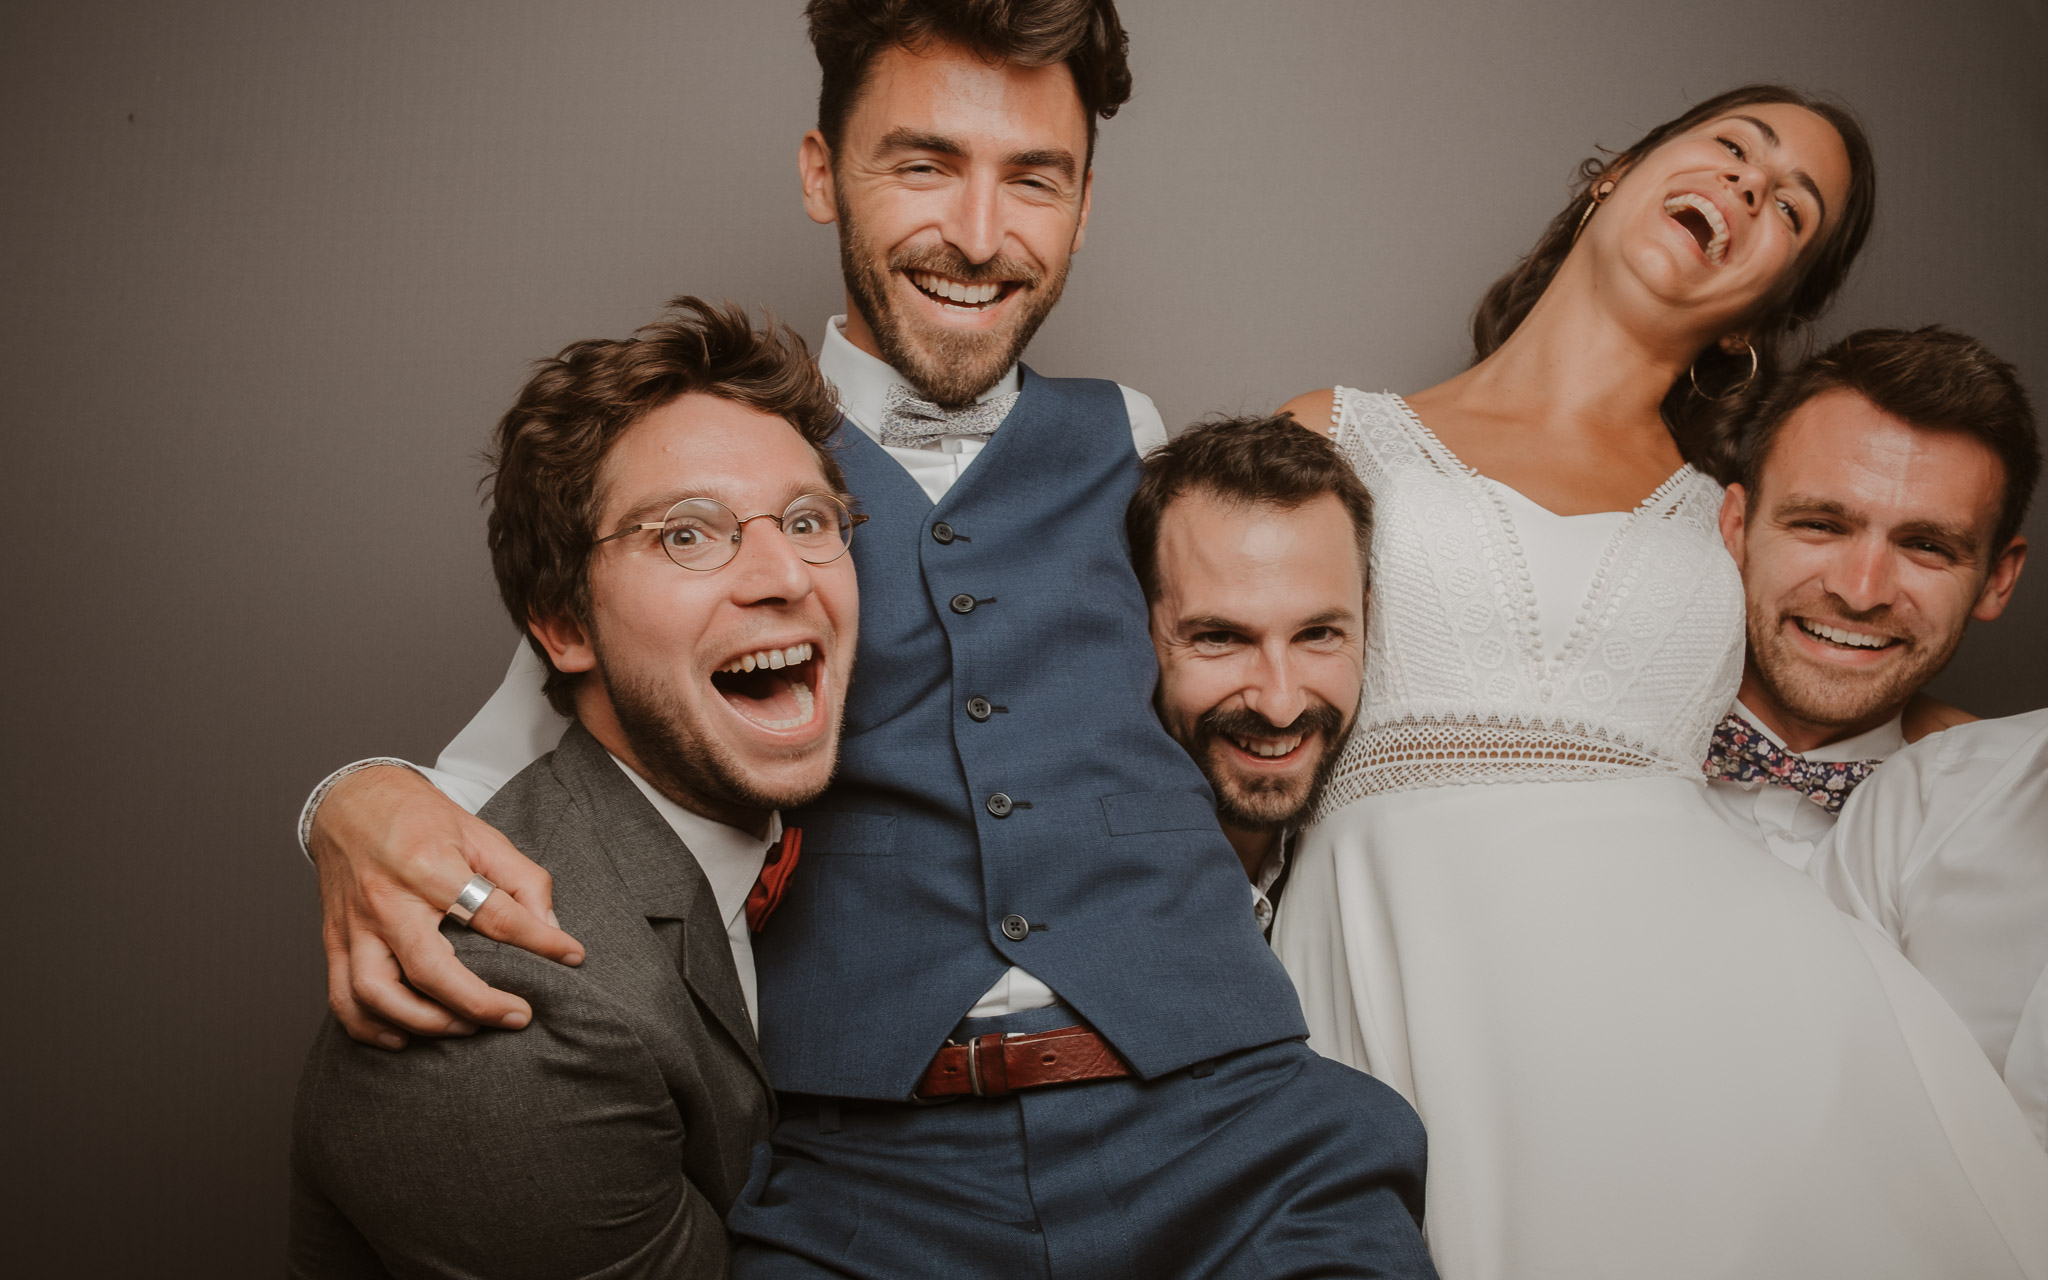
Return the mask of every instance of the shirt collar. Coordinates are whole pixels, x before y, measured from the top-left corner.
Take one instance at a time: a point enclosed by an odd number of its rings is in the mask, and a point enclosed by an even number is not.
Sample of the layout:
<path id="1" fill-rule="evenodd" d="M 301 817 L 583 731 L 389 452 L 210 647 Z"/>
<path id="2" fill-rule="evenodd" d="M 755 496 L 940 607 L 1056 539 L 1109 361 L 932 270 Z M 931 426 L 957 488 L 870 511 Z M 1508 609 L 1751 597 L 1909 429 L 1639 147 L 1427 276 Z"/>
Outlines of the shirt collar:
<path id="1" fill-rule="evenodd" d="M 900 385 L 915 391 L 908 379 L 887 362 L 856 347 L 843 333 L 847 318 L 844 314 L 829 318 L 817 360 L 820 373 L 836 387 L 841 411 L 868 436 L 879 439 L 889 387 Z M 1003 377 L 978 397 L 978 401 L 1021 390 L 1021 371 L 1013 364 Z"/>
<path id="2" fill-rule="evenodd" d="M 1886 759 L 1904 747 L 1902 714 L 1859 734 L 1797 754 L 1805 759 L 1819 763 Z M 1762 718 L 1737 699 L 1734 705 L 1734 711 L 1781 749 L 1789 750 L 1782 738 L 1765 724 Z"/>
<path id="3" fill-rule="evenodd" d="M 710 884 L 721 922 L 730 930 L 743 913 L 747 898 L 759 878 L 768 847 L 781 838 L 782 824 L 779 812 L 771 815 L 767 836 L 763 838 L 683 809 L 614 755 L 615 762 L 649 801 L 697 861 Z"/>

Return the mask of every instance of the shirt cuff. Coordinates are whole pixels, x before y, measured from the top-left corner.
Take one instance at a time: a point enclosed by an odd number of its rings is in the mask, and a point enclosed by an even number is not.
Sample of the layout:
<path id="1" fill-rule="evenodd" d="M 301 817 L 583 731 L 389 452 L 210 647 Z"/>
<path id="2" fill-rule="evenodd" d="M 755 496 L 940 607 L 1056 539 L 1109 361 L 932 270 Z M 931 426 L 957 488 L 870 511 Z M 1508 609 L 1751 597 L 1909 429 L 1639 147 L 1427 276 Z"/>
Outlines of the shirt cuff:
<path id="1" fill-rule="evenodd" d="M 323 779 L 311 794 L 302 809 L 298 824 L 298 839 L 302 853 L 311 861 L 309 842 L 311 829 L 319 806 L 334 786 L 345 777 L 365 769 L 378 766 L 394 766 L 409 769 L 426 776 L 419 767 L 402 759 L 387 757 L 378 757 L 361 760 L 341 767 Z"/>

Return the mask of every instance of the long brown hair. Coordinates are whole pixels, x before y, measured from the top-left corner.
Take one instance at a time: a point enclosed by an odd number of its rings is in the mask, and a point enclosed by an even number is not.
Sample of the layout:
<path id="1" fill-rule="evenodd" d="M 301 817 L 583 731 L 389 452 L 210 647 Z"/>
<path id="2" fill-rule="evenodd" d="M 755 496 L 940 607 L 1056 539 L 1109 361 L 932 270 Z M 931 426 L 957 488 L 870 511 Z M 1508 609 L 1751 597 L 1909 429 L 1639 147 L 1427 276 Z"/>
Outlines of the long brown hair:
<path id="1" fill-rule="evenodd" d="M 1746 353 L 1729 354 L 1713 343 L 1700 353 L 1693 368 L 1701 391 L 1695 391 L 1692 377 L 1677 380 L 1660 406 L 1663 419 L 1686 459 L 1726 483 L 1737 479 L 1739 432 L 1784 365 L 1789 338 L 1825 311 L 1866 240 L 1875 211 L 1876 175 L 1870 145 L 1861 124 L 1847 108 L 1783 86 L 1753 83 L 1712 97 L 1658 126 L 1620 153 L 1586 158 L 1578 167 L 1571 200 L 1545 229 L 1531 252 L 1487 290 L 1474 315 L 1472 330 L 1475 364 L 1497 350 L 1523 321 L 1568 255 L 1599 180 L 1624 171 L 1668 139 L 1740 107 L 1780 103 L 1807 109 L 1832 125 L 1848 154 L 1850 176 L 1847 196 L 1838 220 L 1806 253 L 1780 288 L 1773 291 L 1746 320 L 1748 337 L 1757 357 L 1757 377 L 1746 382 L 1751 364 Z"/>

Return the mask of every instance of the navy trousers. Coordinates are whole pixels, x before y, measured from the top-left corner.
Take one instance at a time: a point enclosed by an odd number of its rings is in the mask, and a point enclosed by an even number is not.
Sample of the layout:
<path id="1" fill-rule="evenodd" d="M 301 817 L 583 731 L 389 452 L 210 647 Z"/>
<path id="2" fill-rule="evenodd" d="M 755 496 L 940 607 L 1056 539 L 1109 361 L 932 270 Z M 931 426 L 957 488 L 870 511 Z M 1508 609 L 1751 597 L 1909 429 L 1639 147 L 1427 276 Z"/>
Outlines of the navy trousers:
<path id="1" fill-rule="evenodd" d="M 1426 1142 L 1418 1116 L 1396 1092 L 1369 1076 L 1318 1056 L 1297 1040 L 1236 1053 L 1150 1082 L 1122 1079 L 1048 1087 L 997 1099 L 969 1098 L 929 1106 L 787 1095 L 772 1142 L 756 1147 L 751 1179 L 727 1219 L 736 1239 L 734 1280 L 794 1277 L 1011 1277 L 1051 1280 L 1170 1278 L 1435 1277 L 1421 1234 Z M 965 1021 L 953 1037 L 1048 1030 L 1081 1022 L 1071 1008 Z"/>

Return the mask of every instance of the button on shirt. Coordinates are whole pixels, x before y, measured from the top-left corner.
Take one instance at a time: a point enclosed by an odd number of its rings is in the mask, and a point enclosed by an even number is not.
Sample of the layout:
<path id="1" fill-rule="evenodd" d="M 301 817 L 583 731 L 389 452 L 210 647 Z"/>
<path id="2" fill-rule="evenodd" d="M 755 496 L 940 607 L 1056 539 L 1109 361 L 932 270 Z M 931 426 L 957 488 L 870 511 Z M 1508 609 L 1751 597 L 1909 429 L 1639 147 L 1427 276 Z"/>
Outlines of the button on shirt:
<path id="1" fill-rule="evenodd" d="M 1839 907 L 1883 932 L 1954 1008 L 2006 1082 L 2041 1143 L 2048 1147 L 2048 708 L 2023 715 L 1959 725 L 1903 748 L 1851 795 L 1833 832 L 1821 843 L 1811 873 Z"/>
<path id="2" fill-rule="evenodd" d="M 693 856 L 709 882 L 721 921 L 724 925 L 749 1015 L 758 1033 L 757 981 L 745 904 L 764 866 L 767 848 L 782 837 L 780 813 L 771 815 L 767 835 L 759 837 L 682 808 L 614 755 L 613 760 L 645 796 Z"/>
<path id="3" fill-rule="evenodd" d="M 1801 871 L 1807 870 L 1818 846 L 1835 825 L 1837 816 L 1791 789 L 1758 781 L 1744 782 L 1716 779 L 1708 781 L 1708 801 L 1730 825 L 1747 837 L 1762 844 L 1783 861 Z M 1886 759 L 1905 746 L 1900 718 L 1896 717 L 1863 733 L 1801 754 L 1807 760 L 1822 762 Z M 1732 710 L 1782 749 L 1784 741 L 1738 700 Z"/>

